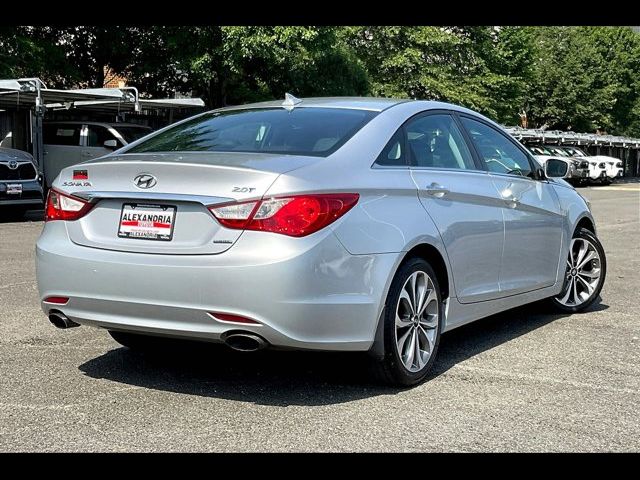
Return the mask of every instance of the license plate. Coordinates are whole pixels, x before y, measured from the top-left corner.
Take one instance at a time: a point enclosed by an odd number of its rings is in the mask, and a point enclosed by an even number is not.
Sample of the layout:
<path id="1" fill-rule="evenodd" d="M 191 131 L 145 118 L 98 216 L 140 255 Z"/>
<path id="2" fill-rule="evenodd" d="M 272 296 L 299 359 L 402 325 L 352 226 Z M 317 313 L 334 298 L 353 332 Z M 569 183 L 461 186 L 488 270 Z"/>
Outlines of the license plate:
<path id="1" fill-rule="evenodd" d="M 6 186 L 7 188 L 6 193 L 9 194 L 21 194 L 23 190 L 23 188 L 22 184 L 7 184 Z"/>
<path id="2" fill-rule="evenodd" d="M 172 239 L 177 207 L 173 206 L 141 204 L 125 203 L 122 208 L 119 225 L 118 236 L 122 238 L 163 241 L 171 241 Z"/>

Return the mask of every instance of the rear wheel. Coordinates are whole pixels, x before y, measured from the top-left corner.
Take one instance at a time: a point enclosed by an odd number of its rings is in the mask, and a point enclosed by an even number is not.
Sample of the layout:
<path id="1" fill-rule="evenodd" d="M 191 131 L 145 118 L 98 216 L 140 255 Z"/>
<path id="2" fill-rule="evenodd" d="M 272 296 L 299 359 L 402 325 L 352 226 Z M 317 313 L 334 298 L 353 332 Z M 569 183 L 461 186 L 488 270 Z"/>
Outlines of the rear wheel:
<path id="1" fill-rule="evenodd" d="M 427 261 L 419 258 L 412 258 L 401 266 L 392 282 L 385 306 L 384 320 L 384 355 L 382 360 L 375 363 L 375 370 L 379 378 L 386 383 L 397 386 L 412 386 L 424 380 L 428 374 L 435 360 L 439 343 L 442 324 L 440 288 L 434 271 Z"/>
<path id="2" fill-rule="evenodd" d="M 604 284 L 606 273 L 606 259 L 604 250 L 599 240 L 591 231 L 582 228 L 575 233 L 570 245 L 566 266 L 563 290 L 559 295 L 551 299 L 552 304 L 558 309 L 568 312 L 579 312 L 590 306 L 598 297 Z"/>

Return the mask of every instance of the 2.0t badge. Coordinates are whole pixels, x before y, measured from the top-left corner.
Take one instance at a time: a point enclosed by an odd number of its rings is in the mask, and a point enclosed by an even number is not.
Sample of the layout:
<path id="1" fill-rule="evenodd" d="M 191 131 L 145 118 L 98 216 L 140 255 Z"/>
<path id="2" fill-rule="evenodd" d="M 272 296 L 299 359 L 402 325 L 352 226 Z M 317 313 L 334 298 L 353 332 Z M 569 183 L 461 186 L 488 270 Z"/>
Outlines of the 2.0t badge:
<path id="1" fill-rule="evenodd" d="M 134 183 L 136 187 L 143 189 L 148 189 L 154 187 L 157 183 L 157 179 L 153 175 L 149 174 L 138 174 L 134 179 Z"/>

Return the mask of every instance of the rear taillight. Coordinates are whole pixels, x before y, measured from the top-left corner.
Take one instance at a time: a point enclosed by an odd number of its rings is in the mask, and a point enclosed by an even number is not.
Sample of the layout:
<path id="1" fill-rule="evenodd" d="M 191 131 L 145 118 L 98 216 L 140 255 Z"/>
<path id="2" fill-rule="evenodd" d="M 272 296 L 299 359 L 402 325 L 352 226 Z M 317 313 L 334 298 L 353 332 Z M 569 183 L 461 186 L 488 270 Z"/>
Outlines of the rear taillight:
<path id="1" fill-rule="evenodd" d="M 207 312 L 214 318 L 222 322 L 239 323 L 250 324 L 254 324 L 259 325 L 260 323 L 250 318 L 238 315 L 231 314 L 218 312 Z"/>
<path id="2" fill-rule="evenodd" d="M 44 299 L 43 302 L 48 303 L 50 303 L 64 305 L 68 302 L 69 298 L 68 297 L 56 296 L 49 296 Z"/>
<path id="3" fill-rule="evenodd" d="M 76 220 L 84 216 L 94 205 L 78 198 L 70 196 L 54 189 L 50 189 L 48 194 L 45 211 L 45 221 L 60 220 Z"/>
<path id="4" fill-rule="evenodd" d="M 271 232 L 296 237 L 306 236 L 319 230 L 330 224 L 350 210 L 358 201 L 359 195 L 355 193 L 339 193 L 335 194 L 312 194 L 273 198 L 249 202 L 242 202 L 213 207 L 209 208 L 216 219 L 226 228 Z"/>

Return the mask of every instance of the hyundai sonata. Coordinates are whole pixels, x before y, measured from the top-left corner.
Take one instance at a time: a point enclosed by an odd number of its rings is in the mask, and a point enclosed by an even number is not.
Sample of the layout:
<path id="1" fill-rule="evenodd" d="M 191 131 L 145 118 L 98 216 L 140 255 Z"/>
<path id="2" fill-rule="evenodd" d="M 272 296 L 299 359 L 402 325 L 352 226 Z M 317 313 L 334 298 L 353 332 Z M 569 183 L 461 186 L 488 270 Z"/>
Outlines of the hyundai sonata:
<path id="1" fill-rule="evenodd" d="M 413 385 L 424 379 L 433 365 L 442 333 L 486 316 L 545 298 L 566 313 L 581 311 L 597 300 L 605 278 L 606 260 L 586 201 L 560 177 L 566 175 L 566 162 L 548 161 L 542 170 L 528 151 L 494 122 L 466 108 L 439 102 L 368 98 L 312 98 L 301 100 L 288 95 L 284 100 L 214 110 L 166 127 L 102 158 L 65 168 L 55 180 L 47 201 L 45 226 L 37 244 L 37 279 L 43 310 L 57 327 L 88 325 L 107 329 L 118 342 L 131 348 L 142 347 L 154 337 L 188 338 L 224 343 L 238 350 L 256 350 L 264 347 L 319 350 L 368 351 L 381 378 L 396 385 Z"/>

